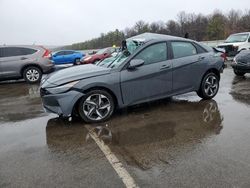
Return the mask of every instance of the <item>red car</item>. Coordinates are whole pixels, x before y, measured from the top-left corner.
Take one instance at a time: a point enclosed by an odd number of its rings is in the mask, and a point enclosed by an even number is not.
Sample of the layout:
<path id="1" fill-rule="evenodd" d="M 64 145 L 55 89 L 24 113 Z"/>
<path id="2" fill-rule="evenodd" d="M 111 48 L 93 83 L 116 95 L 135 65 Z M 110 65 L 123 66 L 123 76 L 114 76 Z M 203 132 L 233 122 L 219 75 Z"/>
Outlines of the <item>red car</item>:
<path id="1" fill-rule="evenodd" d="M 81 64 L 92 64 L 98 61 L 102 60 L 106 58 L 111 57 L 111 54 L 117 52 L 118 50 L 117 48 L 113 47 L 110 47 L 106 48 L 99 50 L 96 54 L 87 56 L 83 58 L 80 60 Z"/>

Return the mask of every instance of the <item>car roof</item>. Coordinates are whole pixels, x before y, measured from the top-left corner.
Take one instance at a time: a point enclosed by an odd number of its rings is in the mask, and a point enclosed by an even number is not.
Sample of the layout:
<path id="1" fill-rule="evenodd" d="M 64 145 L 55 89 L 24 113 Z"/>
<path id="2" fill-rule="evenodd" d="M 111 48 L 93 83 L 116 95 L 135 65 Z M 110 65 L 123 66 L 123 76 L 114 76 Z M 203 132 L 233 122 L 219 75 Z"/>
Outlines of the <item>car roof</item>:
<path id="1" fill-rule="evenodd" d="M 160 34 L 152 33 L 142 33 L 144 34 L 137 35 L 127 39 L 128 41 L 131 40 L 142 42 L 147 42 L 153 40 L 166 40 L 164 41 L 171 40 L 175 40 L 188 41 L 192 41 L 192 40 L 180 37 L 173 36 L 169 35 Z"/>
<path id="2" fill-rule="evenodd" d="M 39 49 L 43 48 L 44 50 L 44 47 L 36 45 L 0 45 L 1 49 L 3 47 L 10 47 L 25 48 Z"/>

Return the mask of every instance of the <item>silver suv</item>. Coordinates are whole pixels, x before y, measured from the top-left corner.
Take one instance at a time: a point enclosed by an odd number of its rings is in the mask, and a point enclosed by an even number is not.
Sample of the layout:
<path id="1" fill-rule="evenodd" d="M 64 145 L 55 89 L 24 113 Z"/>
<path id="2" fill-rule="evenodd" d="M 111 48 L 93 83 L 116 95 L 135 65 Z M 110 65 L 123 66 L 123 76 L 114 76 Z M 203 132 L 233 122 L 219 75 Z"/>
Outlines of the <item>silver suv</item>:
<path id="1" fill-rule="evenodd" d="M 54 65 L 50 59 L 51 55 L 50 51 L 41 46 L 33 46 L 35 45 L 27 46 L 9 46 L 5 45 L 0 47 L 0 80 L 21 79 L 25 79 L 29 83 L 36 83 L 40 81 L 43 73 L 48 73 L 53 71 Z"/>

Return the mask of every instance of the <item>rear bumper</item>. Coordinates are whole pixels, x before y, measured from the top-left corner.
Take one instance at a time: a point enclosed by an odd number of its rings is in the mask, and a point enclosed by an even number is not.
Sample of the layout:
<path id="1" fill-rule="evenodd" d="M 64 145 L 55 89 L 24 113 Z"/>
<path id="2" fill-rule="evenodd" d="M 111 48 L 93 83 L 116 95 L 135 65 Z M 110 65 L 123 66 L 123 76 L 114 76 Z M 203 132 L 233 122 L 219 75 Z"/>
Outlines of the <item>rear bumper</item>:
<path id="1" fill-rule="evenodd" d="M 55 68 L 54 64 L 48 64 L 46 65 L 41 65 L 43 72 L 43 73 L 47 74 L 52 72 L 56 69 Z"/>
<path id="2" fill-rule="evenodd" d="M 92 64 L 94 62 L 90 61 L 80 61 L 81 64 Z"/>
<path id="3" fill-rule="evenodd" d="M 232 67 L 233 69 L 241 72 L 250 73 L 250 65 L 237 64 L 233 64 Z"/>
<path id="4" fill-rule="evenodd" d="M 46 58 L 42 58 L 39 62 L 39 64 L 42 69 L 43 73 L 47 74 L 52 72 L 56 69 L 53 68 L 55 67 L 52 60 Z"/>
<path id="5" fill-rule="evenodd" d="M 229 46 L 226 45 L 224 46 L 218 46 L 218 48 L 220 48 L 224 49 L 227 57 L 233 57 L 237 55 L 239 53 L 237 48 L 236 48 L 232 45 L 227 45 Z"/>
<path id="6" fill-rule="evenodd" d="M 49 94 L 49 92 L 46 93 L 45 89 L 41 89 L 41 94 L 43 105 L 44 108 L 46 112 L 58 114 L 60 116 L 68 117 L 72 115 L 72 112 L 74 107 L 76 103 L 84 94 L 77 91 L 72 91 L 74 90 L 65 93 L 55 94 Z"/>

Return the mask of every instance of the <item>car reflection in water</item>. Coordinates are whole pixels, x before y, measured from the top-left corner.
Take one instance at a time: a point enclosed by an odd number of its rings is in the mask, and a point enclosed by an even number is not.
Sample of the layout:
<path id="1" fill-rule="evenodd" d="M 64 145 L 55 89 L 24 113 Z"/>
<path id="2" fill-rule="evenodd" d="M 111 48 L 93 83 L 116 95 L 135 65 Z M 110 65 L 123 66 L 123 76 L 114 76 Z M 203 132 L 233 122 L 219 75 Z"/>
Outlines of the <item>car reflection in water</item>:
<path id="1" fill-rule="evenodd" d="M 209 138 L 220 133 L 222 129 L 222 123 L 223 119 L 218 108 L 216 101 L 212 100 L 207 101 L 193 102 L 174 100 L 164 100 L 129 109 L 128 113 L 122 112 L 118 114 L 104 125 L 98 125 L 90 127 L 90 132 L 95 134 L 109 146 L 113 152 L 119 156 L 129 164 L 144 169 L 151 168 L 153 164 L 161 162 L 165 163 L 183 153 L 194 150 L 200 144 L 204 142 Z M 48 148 L 53 151 L 62 151 L 73 150 L 80 147 L 86 147 L 92 140 L 87 129 L 80 123 L 73 123 L 70 125 L 62 120 L 58 119 L 50 119 L 48 123 L 46 130 Z"/>
<path id="2" fill-rule="evenodd" d="M 45 115 L 41 102 L 41 101 L 39 93 L 39 85 L 30 85 L 23 82 L 2 82 L 0 85 L 0 121 L 7 122 L 12 122 L 29 119 L 31 118 L 38 117 Z"/>
<path id="3" fill-rule="evenodd" d="M 231 91 L 230 93 L 236 101 L 237 101 L 250 105 L 250 78 L 249 76 L 239 77 L 235 76 L 233 80 Z"/>

